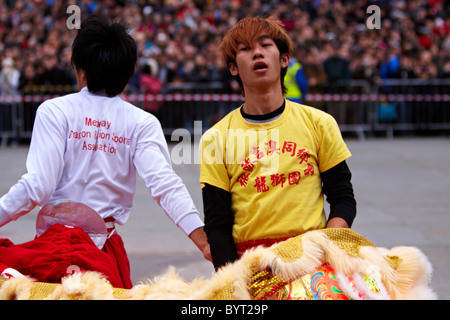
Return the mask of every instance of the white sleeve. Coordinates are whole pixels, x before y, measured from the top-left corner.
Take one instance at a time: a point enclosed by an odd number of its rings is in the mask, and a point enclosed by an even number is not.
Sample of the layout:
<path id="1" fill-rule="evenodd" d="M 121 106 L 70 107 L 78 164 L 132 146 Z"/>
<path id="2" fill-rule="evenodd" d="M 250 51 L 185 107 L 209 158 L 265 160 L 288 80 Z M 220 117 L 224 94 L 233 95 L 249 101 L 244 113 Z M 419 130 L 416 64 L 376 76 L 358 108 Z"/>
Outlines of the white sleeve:
<path id="1" fill-rule="evenodd" d="M 187 235 L 196 229 L 204 225 L 199 216 L 199 214 L 185 185 L 177 174 L 173 170 L 167 144 L 160 125 L 158 121 L 148 121 L 142 125 L 134 159 L 134 163 L 138 173 L 153 197 L 172 221 Z"/>
<path id="2" fill-rule="evenodd" d="M 13 185 L 7 194 L 0 198 L 0 227 L 5 224 L 22 216 L 29 212 L 37 205 L 42 205 L 53 193 L 62 174 L 64 162 L 65 138 L 64 124 L 57 120 L 50 108 L 46 108 L 41 105 L 37 111 L 28 155 L 26 163 L 27 171 L 15 185 Z"/>

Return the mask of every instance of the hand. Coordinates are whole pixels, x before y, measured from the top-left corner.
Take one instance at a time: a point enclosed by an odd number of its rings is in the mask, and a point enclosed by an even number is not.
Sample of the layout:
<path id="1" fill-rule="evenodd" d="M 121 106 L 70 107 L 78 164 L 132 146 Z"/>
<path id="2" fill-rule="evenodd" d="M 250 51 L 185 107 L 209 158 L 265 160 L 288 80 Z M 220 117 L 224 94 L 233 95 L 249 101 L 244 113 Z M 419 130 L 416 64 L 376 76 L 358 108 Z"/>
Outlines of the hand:
<path id="1" fill-rule="evenodd" d="M 344 219 L 336 217 L 337 218 L 332 218 L 332 219 L 328 221 L 326 228 L 349 228 L 348 224 L 347 223 Z"/>
<path id="2" fill-rule="evenodd" d="M 189 237 L 200 250 L 203 254 L 206 260 L 210 261 L 212 264 L 212 259 L 211 255 L 210 246 L 207 240 L 207 237 L 202 227 L 194 230 L 189 236 Z"/>

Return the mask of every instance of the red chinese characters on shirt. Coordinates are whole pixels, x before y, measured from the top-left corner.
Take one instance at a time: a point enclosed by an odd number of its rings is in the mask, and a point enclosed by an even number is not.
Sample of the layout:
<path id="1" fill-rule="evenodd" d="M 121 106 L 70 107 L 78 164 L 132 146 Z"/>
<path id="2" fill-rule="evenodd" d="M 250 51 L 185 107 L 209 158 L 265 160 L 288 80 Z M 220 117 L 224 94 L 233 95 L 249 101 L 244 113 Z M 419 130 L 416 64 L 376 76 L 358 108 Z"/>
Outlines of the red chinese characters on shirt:
<path id="1" fill-rule="evenodd" d="M 254 167 L 254 166 L 253 162 L 252 164 L 250 158 L 246 158 L 241 165 L 242 169 L 246 171 L 252 172 Z"/>
<path id="2" fill-rule="evenodd" d="M 277 146 L 277 142 L 275 141 L 270 140 L 268 143 L 265 143 L 266 147 L 266 153 L 267 155 L 271 155 L 275 153 L 279 154 L 280 149 Z"/>
<path id="3" fill-rule="evenodd" d="M 264 154 L 261 150 L 260 152 L 260 147 L 253 147 L 253 153 L 251 154 L 254 154 L 258 160 L 264 157 Z"/>
<path id="4" fill-rule="evenodd" d="M 258 193 L 262 192 L 266 192 L 270 189 L 269 188 L 266 184 L 266 178 L 265 176 L 255 177 L 255 185 L 254 185 L 256 188 Z"/>
<path id="5" fill-rule="evenodd" d="M 308 164 L 307 167 L 308 168 L 304 170 L 304 174 L 306 175 L 310 175 L 313 176 L 314 172 L 314 166 L 310 164 Z"/>
<path id="6" fill-rule="evenodd" d="M 241 186 L 246 187 L 248 182 L 250 173 L 244 174 L 246 173 L 244 173 L 240 175 L 237 181 L 239 182 Z"/>
<path id="7" fill-rule="evenodd" d="M 289 141 L 284 141 L 282 149 L 282 153 L 289 153 L 292 157 L 295 156 L 299 158 L 300 160 L 299 164 L 301 164 L 304 162 L 308 162 L 308 161 L 310 157 L 309 151 L 304 148 L 300 149 L 296 152 L 297 148 L 297 144 L 295 142 Z"/>
<path id="8" fill-rule="evenodd" d="M 257 160 L 259 160 L 266 156 L 270 156 L 276 153 L 279 154 L 280 150 L 278 146 L 277 147 L 277 142 L 272 140 L 267 141 L 269 142 L 264 143 L 265 147 L 264 146 L 264 151 L 261 151 L 260 147 L 253 147 L 252 150 L 252 155 L 254 155 L 255 156 Z M 249 158 L 248 158 L 243 161 L 249 161 Z"/>
<path id="9" fill-rule="evenodd" d="M 271 178 L 272 183 L 271 184 L 272 186 L 276 186 L 281 184 L 281 186 L 282 188 L 285 182 L 286 182 L 286 178 L 284 174 L 274 174 L 270 176 Z"/>
<path id="10" fill-rule="evenodd" d="M 302 149 L 297 152 L 297 156 L 300 160 L 299 164 L 302 164 L 304 162 L 308 162 L 308 161 L 310 157 L 309 151 L 305 149 Z"/>
<path id="11" fill-rule="evenodd" d="M 255 167 L 255 163 L 266 156 L 270 156 L 274 154 L 286 154 L 292 157 L 296 157 L 299 161 L 299 165 L 306 163 L 307 167 L 302 171 L 293 171 L 287 174 L 280 174 L 278 173 L 270 175 L 270 181 L 266 181 L 267 177 L 265 176 L 257 176 L 254 180 L 253 186 L 258 193 L 269 191 L 270 187 L 279 187 L 284 188 L 286 184 L 291 185 L 298 185 L 302 177 L 313 176 L 315 171 L 314 166 L 308 162 L 311 156 L 310 151 L 304 148 L 299 148 L 295 142 L 291 141 L 284 141 L 282 145 L 281 149 L 277 146 L 277 142 L 271 140 L 264 144 L 265 148 L 253 147 L 252 155 L 257 159 L 253 161 L 249 158 L 244 159 L 241 165 L 242 169 L 247 172 L 242 174 L 238 177 L 237 181 L 243 188 L 248 186 L 250 174 Z"/>
<path id="12" fill-rule="evenodd" d="M 298 185 L 300 181 L 301 177 L 301 173 L 298 171 L 293 172 L 289 173 L 288 177 L 289 181 L 289 185 Z"/>
<path id="13" fill-rule="evenodd" d="M 285 141 L 282 148 L 282 153 L 290 153 L 292 157 L 293 156 L 295 155 L 296 147 L 296 143 L 288 141 Z"/>

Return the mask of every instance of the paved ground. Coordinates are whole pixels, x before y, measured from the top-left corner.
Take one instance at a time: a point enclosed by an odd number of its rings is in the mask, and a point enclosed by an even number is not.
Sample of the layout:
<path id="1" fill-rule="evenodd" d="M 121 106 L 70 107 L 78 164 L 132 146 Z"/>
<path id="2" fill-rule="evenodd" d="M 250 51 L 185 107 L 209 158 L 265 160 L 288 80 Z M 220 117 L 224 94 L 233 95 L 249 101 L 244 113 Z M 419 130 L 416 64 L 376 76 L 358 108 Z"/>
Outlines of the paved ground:
<path id="1" fill-rule="evenodd" d="M 450 170 L 448 163 L 450 156 L 450 138 L 397 138 L 392 140 L 346 140 L 353 156 L 348 162 L 353 173 L 353 182 L 358 204 L 358 215 L 353 225 L 353 229 L 372 241 L 375 245 L 388 248 L 402 245 L 419 247 L 433 264 L 434 272 L 431 285 L 441 299 L 450 299 L 450 235 L 448 231 L 450 224 Z M 119 229 L 128 251 L 132 269 L 132 278 L 134 283 L 151 279 L 164 272 L 169 265 L 173 265 L 187 281 L 197 277 L 209 277 L 213 272 L 212 265 L 206 261 L 187 237 L 178 230 L 149 196 L 140 181 L 135 201 L 135 207 L 128 223 Z M 25 171 L 25 161 L 27 153 L 27 147 L 8 148 L 0 148 L 0 196 L 8 191 L 9 187 L 18 180 Z M 34 236 L 34 225 L 36 210 L 0 229 L 0 238 L 6 237 L 17 243 L 28 241 Z M 202 212 L 201 191 L 198 182 L 198 164 L 175 165 L 174 168 L 185 182 L 198 208 Z"/>

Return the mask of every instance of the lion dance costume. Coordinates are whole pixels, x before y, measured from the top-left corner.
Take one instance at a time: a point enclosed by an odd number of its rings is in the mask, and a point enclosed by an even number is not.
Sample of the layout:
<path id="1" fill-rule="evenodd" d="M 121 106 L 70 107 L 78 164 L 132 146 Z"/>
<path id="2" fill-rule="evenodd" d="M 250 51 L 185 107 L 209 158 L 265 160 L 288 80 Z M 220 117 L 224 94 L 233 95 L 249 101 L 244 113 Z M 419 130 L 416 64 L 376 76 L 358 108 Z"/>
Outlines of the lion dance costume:
<path id="1" fill-rule="evenodd" d="M 260 246 L 246 251 L 239 260 L 220 269 L 209 279 L 198 279 L 188 282 L 180 278 L 173 266 L 164 274 L 144 284 L 139 284 L 130 289 L 114 288 L 104 275 L 94 271 L 78 272 L 61 279 L 61 283 L 35 282 L 26 278 L 0 279 L 0 299 L 186 299 L 223 300 L 227 299 L 262 300 L 266 299 L 289 300 L 315 300 L 414 299 L 437 299 L 436 295 L 430 287 L 431 264 L 421 251 L 413 247 L 395 247 L 390 250 L 374 246 L 370 241 L 350 229 L 324 229 L 309 232 L 268 247 Z"/>

